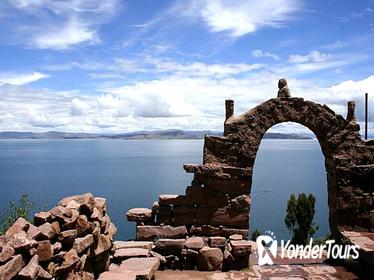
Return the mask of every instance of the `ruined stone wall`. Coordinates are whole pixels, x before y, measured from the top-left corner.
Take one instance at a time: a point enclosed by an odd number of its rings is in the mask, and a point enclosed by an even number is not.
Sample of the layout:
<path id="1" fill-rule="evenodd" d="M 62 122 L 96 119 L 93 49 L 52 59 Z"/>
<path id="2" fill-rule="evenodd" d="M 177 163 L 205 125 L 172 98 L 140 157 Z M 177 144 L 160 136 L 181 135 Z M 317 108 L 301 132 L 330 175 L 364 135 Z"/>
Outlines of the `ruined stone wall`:
<path id="1" fill-rule="evenodd" d="M 307 127 L 316 135 L 325 158 L 325 164 L 327 175 L 327 183 L 330 227 L 333 234 L 339 234 L 339 227 L 346 227 L 365 231 L 374 229 L 374 188 L 373 184 L 374 176 L 374 147 L 370 141 L 362 141 L 359 132 L 360 128 L 354 116 L 354 111 L 350 108 L 347 119 L 331 110 L 328 106 L 319 104 L 299 98 L 289 98 L 285 99 L 275 98 L 267 101 L 238 117 L 230 116 L 225 123 L 225 137 L 206 137 L 204 148 L 204 165 L 215 165 L 248 168 L 252 170 L 261 140 L 265 132 L 276 124 L 289 121 L 298 123 Z M 251 192 L 251 180 L 249 181 L 247 192 Z M 353 106 L 351 101 L 348 106 Z"/>
<path id="2" fill-rule="evenodd" d="M 333 234 L 338 235 L 340 227 L 366 231 L 374 229 L 374 144 L 370 141 L 362 141 L 359 134 L 360 129 L 354 116 L 354 106 L 350 105 L 347 120 L 326 106 L 299 98 L 273 98 L 237 117 L 233 117 L 233 101 L 226 101 L 226 119 L 223 137 L 213 136 L 205 136 L 203 164 L 184 164 L 185 171 L 194 174 L 193 180 L 184 195 L 160 195 L 158 200 L 151 209 L 137 209 L 138 213 L 129 211 L 128 220 L 137 222 L 137 239 L 145 239 L 149 231 L 153 231 L 152 239 L 158 237 L 157 227 L 164 224 L 174 227 L 185 225 L 189 236 L 197 235 L 206 236 L 222 236 L 227 237 L 235 233 L 247 238 L 249 227 L 249 210 L 251 203 L 250 197 L 253 171 L 256 155 L 263 136 L 267 130 L 278 123 L 287 122 L 294 122 L 304 125 L 316 135 L 325 158 L 329 211 L 330 228 Z"/>
<path id="3" fill-rule="evenodd" d="M 34 218 L 35 223 L 31 224 L 21 217 L 7 230 L 6 234 L 0 237 L 0 280 L 16 279 L 73 279 L 77 280 L 81 279 L 88 280 L 94 279 L 102 272 L 108 270 L 110 251 L 116 230 L 107 213 L 106 202 L 105 198 L 94 197 L 90 194 L 85 194 L 65 198 L 59 202 L 57 206 L 49 211 L 37 213 Z"/>

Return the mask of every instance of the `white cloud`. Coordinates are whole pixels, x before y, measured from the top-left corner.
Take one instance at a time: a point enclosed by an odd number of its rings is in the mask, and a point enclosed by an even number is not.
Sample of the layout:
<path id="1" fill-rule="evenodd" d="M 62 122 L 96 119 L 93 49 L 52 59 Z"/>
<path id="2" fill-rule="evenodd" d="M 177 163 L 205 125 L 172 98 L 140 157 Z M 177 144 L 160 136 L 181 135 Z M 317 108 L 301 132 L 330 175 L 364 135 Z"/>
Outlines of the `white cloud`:
<path id="1" fill-rule="evenodd" d="M 279 56 L 273 53 L 267 52 L 263 52 L 262 50 L 258 49 L 252 51 L 252 56 L 259 58 L 263 57 L 267 57 L 271 58 L 275 60 L 279 60 Z"/>
<path id="2" fill-rule="evenodd" d="M 339 20 L 340 22 L 345 23 L 349 22 L 356 19 L 360 19 L 364 17 L 369 16 L 373 13 L 373 9 L 369 7 L 365 9 L 358 12 L 352 12 L 348 14 L 350 15 L 340 17 Z"/>
<path id="3" fill-rule="evenodd" d="M 38 72 L 34 72 L 30 73 L 0 73 L 0 85 L 3 84 L 22 85 L 37 81 L 38 80 L 49 77 L 49 75 L 47 74 L 42 73 Z"/>
<path id="4" fill-rule="evenodd" d="M 91 43 L 99 43 L 98 29 L 100 25 L 109 20 L 120 8 L 120 0 L 108 0 L 104 1 L 98 0 L 85 1 L 77 0 L 38 0 L 34 1 L 28 0 L 9 0 L 10 3 L 16 10 L 13 16 L 19 25 L 10 27 L 15 29 L 8 31 L 18 33 L 17 42 L 20 41 L 27 45 L 35 48 L 50 49 L 66 49 L 74 45 L 86 42 Z"/>
<path id="5" fill-rule="evenodd" d="M 47 90 L 33 90 L 20 86 L 0 85 L 0 130 L 44 131 L 49 130 L 95 132 L 122 132 L 126 131 L 160 129 L 177 128 L 189 130 L 222 130 L 224 118 L 224 99 L 235 99 L 235 115 L 240 114 L 268 99 L 276 96 L 278 74 L 264 71 L 256 74 L 247 73 L 242 76 L 217 78 L 213 76 L 187 76 L 177 75 L 161 77 L 154 80 L 135 82 L 129 85 L 102 89 L 101 95 L 87 95 L 77 92 L 55 92 Z M 359 120 L 363 121 L 363 92 L 374 92 L 374 75 L 359 81 L 344 81 L 334 86 L 322 87 L 310 81 L 289 78 L 289 84 L 292 96 L 299 96 L 328 106 L 345 117 L 347 100 L 355 100 L 357 104 L 357 113 Z M 294 132 L 296 128 L 287 124 L 274 129 Z M 373 130 L 374 110 L 370 110 L 371 129 Z M 370 103 L 374 102 L 374 97 L 370 94 Z"/>
<path id="6" fill-rule="evenodd" d="M 190 2 L 188 7 L 180 5 L 179 7 L 179 11 L 181 15 L 193 16 L 200 15 L 208 26 L 212 32 L 228 32 L 233 37 L 239 37 L 265 27 L 280 27 L 290 20 L 291 14 L 301 9 L 301 4 L 299 0 L 273 0 L 251 1 L 205 0 L 202 1 L 196 0 Z"/>
<path id="7" fill-rule="evenodd" d="M 87 114 L 90 107 L 87 103 L 77 98 L 73 98 L 71 102 L 71 114 L 74 115 L 78 116 L 82 115 L 86 115 Z"/>
<path id="8" fill-rule="evenodd" d="M 70 64 L 71 67 L 75 67 L 93 71 L 98 70 L 102 72 L 89 73 L 90 78 L 98 78 L 102 79 L 115 78 L 121 79 L 125 77 L 120 73 L 145 73 L 166 74 L 171 74 L 175 76 L 192 77 L 211 77 L 222 78 L 250 72 L 264 68 L 265 64 L 256 63 L 252 64 L 244 63 L 218 63 L 210 64 L 199 62 L 181 63 L 165 58 L 144 57 L 137 59 L 132 59 L 116 58 L 112 63 L 104 63 Z"/>
<path id="9" fill-rule="evenodd" d="M 305 55 L 294 54 L 289 56 L 288 61 L 291 63 L 297 63 L 316 62 L 323 62 L 327 61 L 331 59 L 331 55 L 317 51 L 318 50 L 314 50 L 309 53 Z"/>
<path id="10" fill-rule="evenodd" d="M 95 43 L 99 42 L 98 36 L 94 30 L 90 30 L 87 26 L 85 26 L 80 22 L 76 20 L 70 20 L 65 26 L 61 27 L 57 27 L 53 26 L 46 31 L 38 34 L 33 37 L 31 41 L 31 45 L 37 48 L 44 49 L 66 49 L 73 45 L 85 42 Z"/>

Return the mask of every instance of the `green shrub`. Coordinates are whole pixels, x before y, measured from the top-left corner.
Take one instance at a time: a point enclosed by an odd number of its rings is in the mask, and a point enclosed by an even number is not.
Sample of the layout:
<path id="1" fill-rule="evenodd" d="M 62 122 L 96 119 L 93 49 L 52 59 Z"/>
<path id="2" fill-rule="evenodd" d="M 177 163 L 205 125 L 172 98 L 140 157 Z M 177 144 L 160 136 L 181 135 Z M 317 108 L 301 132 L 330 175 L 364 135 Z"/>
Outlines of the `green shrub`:
<path id="1" fill-rule="evenodd" d="M 0 215 L 0 235 L 3 235 L 12 224 L 20 217 L 24 218 L 30 222 L 32 222 L 31 219 L 31 212 L 34 207 L 34 203 L 30 201 L 30 200 L 27 194 L 23 194 L 25 195 L 22 195 L 18 202 L 10 202 L 8 208 L 5 209 Z"/>
<path id="2" fill-rule="evenodd" d="M 306 195 L 305 193 L 301 193 L 298 198 L 292 193 L 287 204 L 287 213 L 285 219 L 285 223 L 287 227 L 292 235 L 292 243 L 297 244 L 303 245 L 307 244 L 309 239 L 313 236 L 318 229 L 313 222 L 315 211 L 315 198 L 312 194 Z"/>

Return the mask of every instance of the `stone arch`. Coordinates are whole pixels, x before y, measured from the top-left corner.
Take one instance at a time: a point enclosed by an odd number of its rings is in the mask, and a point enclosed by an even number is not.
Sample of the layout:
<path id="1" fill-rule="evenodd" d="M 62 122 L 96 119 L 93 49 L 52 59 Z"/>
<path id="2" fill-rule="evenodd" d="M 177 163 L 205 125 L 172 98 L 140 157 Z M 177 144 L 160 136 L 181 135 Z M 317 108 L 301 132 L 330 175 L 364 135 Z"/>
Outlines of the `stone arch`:
<path id="1" fill-rule="evenodd" d="M 273 126 L 283 122 L 293 122 L 298 123 L 310 129 L 316 136 L 320 144 L 322 152 L 325 158 L 325 165 L 327 176 L 329 215 L 330 227 L 333 233 L 338 234 L 338 226 L 348 225 L 353 226 L 357 224 L 361 227 L 371 228 L 373 224 L 371 215 L 363 209 L 359 209 L 360 215 L 354 215 L 349 211 L 360 206 L 361 197 L 355 197 L 353 182 L 350 178 L 355 169 L 363 167 L 373 160 L 373 149 L 367 147 L 360 137 L 359 132 L 359 125 L 354 121 L 348 121 L 325 105 L 321 105 L 310 101 L 306 101 L 302 98 L 273 98 L 261 104 L 241 115 L 236 117 L 232 116 L 233 101 L 227 101 L 226 108 L 230 107 L 224 126 L 224 137 L 206 137 L 204 148 L 204 165 L 222 165 L 248 169 L 251 174 L 248 178 L 248 190 L 250 194 L 252 172 L 258 148 L 265 132 Z M 371 196 L 369 185 L 367 181 L 366 186 L 360 185 L 356 192 Z"/>
<path id="2" fill-rule="evenodd" d="M 226 100 L 226 117 L 223 136 L 204 136 L 203 164 L 185 164 L 184 168 L 186 172 L 195 174 L 184 195 L 160 195 L 158 202 L 154 203 L 152 210 L 135 216 L 130 213 L 127 218 L 137 223 L 137 239 L 142 240 L 166 236 L 176 238 L 181 235 L 228 236 L 235 233 L 248 237 L 249 223 L 249 214 L 253 167 L 259 146 L 265 132 L 275 124 L 289 121 L 298 123 L 307 127 L 316 135 L 325 158 L 327 177 L 330 231 L 337 237 L 342 229 L 368 231 L 374 230 L 374 141 L 362 141 L 359 134 L 360 128 L 354 118 L 354 103 L 349 103 L 347 119 L 336 113 L 327 106 L 304 100 L 303 98 L 271 98 L 270 99 L 239 116 L 234 116 L 234 104 L 232 100 Z M 290 96 L 286 89 L 283 95 Z M 170 225 L 172 228 L 166 228 L 162 225 Z"/>

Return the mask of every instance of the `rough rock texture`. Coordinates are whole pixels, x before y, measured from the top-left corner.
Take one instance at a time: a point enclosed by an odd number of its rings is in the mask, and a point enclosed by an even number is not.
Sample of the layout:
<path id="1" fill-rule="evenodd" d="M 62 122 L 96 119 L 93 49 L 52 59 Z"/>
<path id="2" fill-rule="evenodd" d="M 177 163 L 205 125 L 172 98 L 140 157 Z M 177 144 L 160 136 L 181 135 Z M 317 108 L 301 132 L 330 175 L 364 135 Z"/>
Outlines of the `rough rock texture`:
<path id="1" fill-rule="evenodd" d="M 136 278 L 136 273 L 132 271 L 128 271 L 110 272 L 109 271 L 107 272 L 102 273 L 98 279 L 101 280 L 135 280 Z"/>
<path id="2" fill-rule="evenodd" d="M 157 238 L 179 238 L 184 237 L 188 234 L 186 227 L 184 226 L 173 227 L 169 226 L 137 226 L 136 237 L 137 240 L 154 240 Z"/>
<path id="3" fill-rule="evenodd" d="M 187 249 L 198 250 L 202 249 L 204 246 L 204 241 L 202 237 L 191 237 L 186 240 L 185 245 Z"/>
<path id="4" fill-rule="evenodd" d="M 21 255 L 16 255 L 9 261 L 5 264 L 1 266 L 0 267 L 0 280 L 9 280 L 13 278 L 15 276 L 21 271 L 25 264 L 23 260 Z"/>
<path id="5" fill-rule="evenodd" d="M 147 208 L 133 208 L 135 209 L 130 209 L 127 213 L 127 218 L 129 221 L 133 221 L 138 223 L 150 221 L 152 217 L 152 210 Z"/>
<path id="6" fill-rule="evenodd" d="M 205 271 L 220 270 L 222 269 L 223 259 L 223 255 L 222 251 L 218 248 L 215 248 L 205 247 L 200 250 L 197 262 L 198 262 L 198 269 L 201 270 Z"/>
<path id="7" fill-rule="evenodd" d="M 98 277 L 101 272 L 107 270 L 109 263 L 110 250 L 112 246 L 113 237 L 116 231 L 115 226 L 111 223 L 106 211 L 106 201 L 102 198 L 94 198 L 92 194 L 87 193 L 66 198 L 60 201 L 59 205 L 48 211 L 35 214 L 34 219 L 34 226 L 21 217 L 7 230 L 6 234 L 0 237 L 0 280 L 16 277 L 18 279 L 39 280 L 56 278 L 61 279 L 94 280 L 94 274 Z"/>
<path id="8" fill-rule="evenodd" d="M 159 259 L 154 257 L 149 257 L 151 258 L 133 258 L 123 261 L 121 265 L 119 267 L 117 271 L 125 270 L 128 271 L 132 271 L 136 273 L 136 279 L 145 280 L 149 280 L 153 278 L 153 276 L 158 269 L 160 264 L 160 260 Z"/>
<path id="9" fill-rule="evenodd" d="M 115 251 L 119 249 L 138 248 L 146 249 L 151 250 L 154 243 L 149 241 L 114 241 L 113 244 L 113 250 Z"/>
<path id="10" fill-rule="evenodd" d="M 18 277 L 22 279 L 30 279 L 32 280 L 36 278 L 38 274 L 39 268 L 38 256 L 36 254 L 23 269 L 19 272 Z"/>

